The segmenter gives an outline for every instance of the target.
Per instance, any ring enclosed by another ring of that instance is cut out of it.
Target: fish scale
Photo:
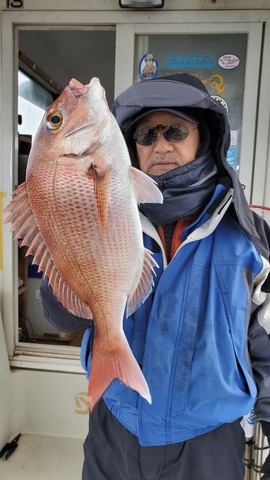
[[[22,239],[22,243],[28,247],[27,255],[33,255],[33,261],[48,278],[54,294],[69,312],[80,317],[94,320],[95,332],[89,386],[89,409],[93,409],[98,400],[114,379],[118,379],[150,402],[151,397],[146,380],[129,346],[123,331],[123,316],[126,308],[127,316],[134,312],[152,291],[154,269],[157,265],[151,254],[143,245],[142,232],[137,203],[162,203],[162,196],[153,179],[132,167],[124,139],[115,119],[108,109],[104,90],[96,77],[87,85],[83,85],[73,78],[60,96],[46,111],[37,133],[30,153],[26,174],[26,181],[15,190],[13,197],[4,212],[10,212],[4,223],[11,222],[16,238]]]

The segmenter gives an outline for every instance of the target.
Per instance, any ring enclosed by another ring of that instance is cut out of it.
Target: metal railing
[[[261,468],[266,458],[270,451],[270,447],[269,446],[266,438],[263,434],[260,423],[256,423],[254,427],[254,434],[252,438],[246,439],[245,460],[245,465],[246,469],[245,480],[260,480],[262,476]]]

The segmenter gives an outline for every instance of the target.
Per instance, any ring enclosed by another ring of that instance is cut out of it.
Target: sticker
[[[231,148],[230,146],[227,152],[227,161],[230,166],[235,170],[237,169],[237,148],[232,146]]]
[[[76,414],[87,415],[89,414],[89,406],[88,393],[86,392],[80,392],[76,395],[75,399],[76,407],[75,412]]]
[[[230,142],[230,146],[237,146],[237,142],[238,132],[237,130],[231,130],[230,132],[231,138]]]
[[[241,424],[244,430],[246,439],[247,438],[249,438],[253,437],[254,433],[255,416],[254,409],[247,415],[244,415],[242,419]]]
[[[223,78],[221,75],[217,74],[213,74],[209,79],[209,85],[212,89],[217,90],[218,93],[220,94],[224,92],[225,88],[223,85],[224,83]]]
[[[247,414],[247,421],[250,425],[254,425],[255,421],[255,413],[253,408],[249,414],[248,416]]]
[[[237,148],[238,140],[238,131],[236,130],[231,130],[230,133],[231,138],[230,142],[230,146],[227,152],[227,161],[230,166],[236,171],[238,170]]]
[[[155,57],[152,53],[146,53],[142,58],[139,65],[139,75],[142,81],[143,80],[149,80],[157,77],[158,71],[158,66],[157,61]]]
[[[165,65],[166,68],[180,68],[184,69],[201,68],[214,68],[216,61],[214,55],[198,54],[171,54],[166,56]]]
[[[218,102],[226,109],[227,113],[227,115],[229,111],[227,102],[221,97],[217,95],[211,95],[211,99],[212,98],[216,101]]]
[[[240,63],[240,60],[238,56],[234,54],[225,54],[221,56],[220,56],[218,60],[218,64],[221,68],[226,69],[233,69],[238,67]]]

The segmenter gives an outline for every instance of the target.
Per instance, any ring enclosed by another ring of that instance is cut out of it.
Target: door
[[[8,197],[24,171],[22,164],[27,160],[27,150],[37,127],[38,120],[33,130],[26,122],[22,104],[29,101],[29,96],[44,89],[54,97],[58,94],[56,78],[62,72],[64,60],[69,69],[61,87],[65,86],[71,76],[77,76],[77,71],[83,72],[79,80],[86,83],[94,75],[100,76],[111,102],[114,97],[135,81],[141,81],[142,71],[148,60],[146,54],[152,54],[156,74],[161,75],[183,71],[198,76],[205,83],[211,94],[226,106],[231,124],[232,140],[228,160],[238,173],[245,187],[247,198],[251,198],[256,132],[256,121],[258,104],[260,65],[263,25],[262,15],[256,19],[251,13],[245,15],[246,22],[242,22],[241,12],[171,12],[167,11],[151,13],[98,10],[98,2],[87,11],[76,11],[76,1],[73,11],[35,11],[27,10],[11,12],[7,11],[2,13],[2,28],[4,41],[2,47],[2,75],[1,94],[4,120],[1,133],[2,159],[1,195]],[[78,346],[61,343],[29,341],[20,336],[18,288],[18,277],[24,275],[29,287],[25,292],[31,297],[25,300],[25,315],[33,324],[39,325],[44,323],[38,297],[38,276],[26,266],[19,273],[18,248],[6,226],[2,238],[3,255],[2,292],[2,309],[10,363],[15,368],[45,370],[84,375],[80,365]],[[262,110],[269,102],[269,93],[265,86],[264,102],[259,102]],[[45,64],[43,52],[48,47],[52,58]],[[45,75],[37,77],[34,73],[38,66]],[[83,42],[76,49],[78,33]],[[19,152],[21,139],[25,143],[24,150]],[[18,126],[18,114],[24,118]],[[267,135],[269,124],[263,126]],[[91,44],[91,54],[88,48]]]

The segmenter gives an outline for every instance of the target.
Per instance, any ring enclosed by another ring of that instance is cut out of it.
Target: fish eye
[[[63,117],[61,113],[59,112],[53,112],[46,118],[46,122],[49,129],[54,130],[58,129],[62,124],[63,120]]]

